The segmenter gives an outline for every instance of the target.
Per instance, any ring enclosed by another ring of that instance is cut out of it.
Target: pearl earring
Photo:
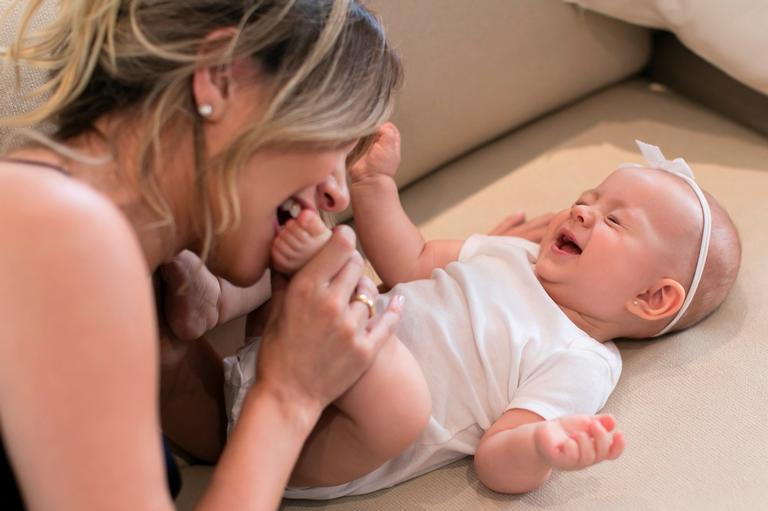
[[[211,116],[213,112],[213,106],[209,104],[203,104],[198,107],[198,112],[202,117],[207,118]]]
[[[633,303],[633,305],[637,306],[639,302],[636,300],[634,300]]]

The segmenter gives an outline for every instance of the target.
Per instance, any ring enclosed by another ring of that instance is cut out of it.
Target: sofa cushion
[[[768,62],[763,57],[768,51],[768,3],[761,0],[567,0],[601,13],[644,26],[672,31],[690,48],[699,55],[741,81],[768,95]]]
[[[403,509],[412,510],[576,510],[761,509],[768,494],[766,401],[768,397],[767,357],[764,342],[768,324],[768,272],[764,198],[768,185],[768,140],[680,97],[642,81],[633,81],[610,89],[534,123],[459,160],[404,191],[404,205],[429,238],[462,237],[491,228],[502,215],[518,208],[534,214],[568,206],[582,188],[593,186],[622,162],[642,162],[633,141],[636,137],[661,146],[668,157],[684,156],[693,168],[701,185],[713,193],[730,212],[744,240],[742,271],[726,303],[709,318],[693,329],[653,341],[618,343],[624,358],[624,373],[605,410],[614,414],[627,438],[627,448],[621,459],[578,472],[558,473],[542,488],[524,496],[503,496],[484,489],[477,480],[469,459],[376,494],[322,503],[288,501],[283,509],[382,510]]]
[[[421,0],[417,2],[375,0],[369,3],[381,16],[390,37],[402,55],[405,68],[405,82],[394,119],[403,134],[403,162],[398,178],[399,185],[406,184],[465,152],[541,115],[584,95],[636,73],[649,60],[650,38],[648,31],[601,16],[582,12],[557,0],[485,0],[479,3],[462,0]]]
[[[15,82],[16,76],[10,67],[3,62],[0,66],[0,112],[3,116],[22,113],[31,109],[39,103],[39,98],[30,98],[26,94],[44,83],[45,74],[38,70],[21,65],[19,70],[23,86],[23,92],[17,92]],[[0,0],[0,13],[8,15],[0,26],[0,46],[5,47],[15,40],[17,28],[25,2],[18,2],[14,4],[9,0]],[[45,0],[39,12],[31,20],[31,27],[32,31],[41,27],[54,18],[57,4],[56,0]],[[5,151],[20,143],[21,139],[14,139],[10,136],[13,131],[6,128],[0,128],[0,151]],[[8,10],[13,5],[14,9]]]
[[[660,31],[654,34],[653,53],[649,68],[649,76],[652,81],[662,83],[685,97],[695,100],[720,113],[767,136],[768,136],[768,96],[738,81],[703,59],[686,47],[671,33]]]

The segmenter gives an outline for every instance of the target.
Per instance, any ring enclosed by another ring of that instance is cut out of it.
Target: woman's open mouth
[[[579,255],[582,253],[582,249],[579,245],[573,234],[566,229],[562,229],[556,238],[553,247],[557,251],[573,255]]]
[[[288,220],[297,218],[303,208],[297,201],[290,197],[277,208],[277,214],[278,224],[282,227]]]
[[[297,218],[304,209],[314,210],[315,209],[302,200],[295,197],[290,197],[277,207],[276,212],[276,218],[275,233],[277,234],[289,220]]]

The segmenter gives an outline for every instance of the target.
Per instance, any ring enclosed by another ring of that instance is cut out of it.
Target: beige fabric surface
[[[6,62],[0,60],[0,111],[3,115],[24,113],[37,104],[37,99],[26,97],[25,92],[44,84],[44,73],[21,66],[19,70],[25,93],[17,92],[15,83],[16,79],[14,71]],[[0,25],[0,46],[5,47],[14,41],[24,2],[17,3],[16,8],[11,10],[12,0],[0,0],[0,14],[7,15]],[[55,16],[56,0],[46,0],[37,15],[32,19],[31,26],[32,31],[42,26]],[[0,127],[0,151],[7,150],[19,141],[10,139],[11,131]]]
[[[402,56],[405,69],[405,84],[399,99],[395,119],[403,135],[403,164],[397,180],[401,186],[468,150],[532,119],[602,87],[614,83],[639,71],[649,59],[650,37],[647,30],[581,10],[558,0],[484,0],[480,3],[461,0],[375,0],[368,3],[381,15],[389,36]]]
[[[376,510],[657,510],[759,510],[768,502],[768,370],[768,352],[764,346],[768,329],[768,247],[766,195],[768,188],[768,140],[679,97],[639,80],[612,88],[547,117],[469,155],[406,190],[402,197],[408,211],[430,238],[461,237],[491,228],[501,216],[518,208],[535,214],[567,206],[581,189],[593,186],[621,162],[641,161],[632,141],[636,137],[661,146],[668,157],[684,156],[694,168],[700,183],[717,197],[730,212],[742,233],[744,254],[742,271],[729,299],[713,316],[694,329],[655,341],[619,343],[625,363],[622,378],[606,409],[616,416],[628,439],[624,457],[580,472],[555,474],[545,487],[524,496],[497,495],[480,486],[468,459],[376,494],[322,502],[287,501],[283,509]],[[207,478],[209,469],[194,466],[184,470],[185,486],[178,508],[187,510]]]

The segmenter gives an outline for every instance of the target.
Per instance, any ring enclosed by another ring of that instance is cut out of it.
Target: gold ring
[[[357,301],[362,303],[366,305],[368,309],[368,313],[369,320],[375,316],[375,311],[374,302],[366,295],[361,293],[354,296],[351,301]]]

